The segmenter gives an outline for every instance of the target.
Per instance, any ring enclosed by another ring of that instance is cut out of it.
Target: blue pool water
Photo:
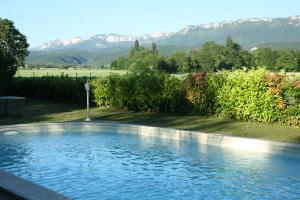
[[[292,155],[277,155],[254,153],[205,145],[191,142],[157,138],[153,137],[143,137],[133,134],[124,134],[109,132],[93,133],[65,132],[61,134],[35,134],[31,133],[11,135],[0,134],[0,168],[27,179],[52,189],[74,199],[90,200],[107,199],[189,199],[286,199],[300,199],[300,157]]]

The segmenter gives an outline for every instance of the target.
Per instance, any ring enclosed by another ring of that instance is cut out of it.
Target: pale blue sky
[[[47,41],[58,39],[69,39],[78,36],[86,38],[96,34],[102,33],[106,34],[110,33],[131,34],[135,35],[158,31],[165,32],[175,32],[188,25],[197,25],[199,24],[254,17],[285,17],[295,15],[300,15],[300,0],[199,0],[125,0],[44,0],[0,0],[0,17],[10,19],[14,21],[17,28],[27,36],[28,40],[32,47],[36,46]]]

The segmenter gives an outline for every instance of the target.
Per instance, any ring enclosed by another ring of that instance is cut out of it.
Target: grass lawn
[[[67,75],[71,77],[90,77],[107,76],[111,73],[125,74],[128,71],[126,70],[119,70],[99,69],[58,69],[54,68],[54,69],[49,68],[49,69],[39,69],[27,70],[18,70],[15,76],[18,77],[32,77],[51,76],[56,76]]]
[[[120,112],[112,110],[108,108],[91,108],[91,116],[94,121],[109,120],[120,121],[128,123],[154,126],[175,128],[188,130],[201,131],[209,133],[220,133],[226,135],[238,136],[264,139],[268,140],[281,141],[295,143],[300,143],[300,127],[285,126],[281,126],[274,124],[251,122],[244,122],[226,119],[218,117],[205,117],[197,115],[189,115],[169,113],[147,113],[141,112],[137,113],[133,112]],[[17,118],[13,109],[13,105],[11,105],[10,115],[4,117],[3,112],[0,118],[0,125],[40,122],[55,122],[78,121],[82,121],[85,117],[85,110],[84,106],[50,102],[37,100],[25,100],[27,101],[23,104],[22,117]]]

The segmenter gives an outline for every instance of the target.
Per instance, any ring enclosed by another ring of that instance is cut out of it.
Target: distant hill
[[[31,51],[27,59],[27,63],[32,64],[47,64],[51,65],[62,64],[73,64],[77,65],[86,64],[99,64],[99,65],[103,64],[108,63],[112,60],[120,56],[127,55],[128,47],[120,47],[116,48],[113,47],[109,48],[101,49],[92,51],[73,49],[62,49],[50,51]]]
[[[300,16],[293,16],[285,18],[261,18],[243,19],[232,21],[227,21],[216,23],[188,26],[175,33],[154,33],[140,36],[112,34],[107,35],[99,34],[91,37],[87,39],[83,39],[79,37],[69,40],[55,40],[44,44],[38,47],[32,48],[26,63],[37,64],[69,64],[108,64],[113,59],[122,55],[126,55],[128,49],[135,39],[139,40],[142,45],[150,45],[153,41],[157,43],[160,50],[163,54],[169,54],[177,50],[185,49],[198,48],[204,43],[212,40],[221,43],[225,43],[226,38],[230,36],[237,42],[247,49],[262,45],[275,45],[274,48],[291,47],[298,50],[297,44],[300,43]]]

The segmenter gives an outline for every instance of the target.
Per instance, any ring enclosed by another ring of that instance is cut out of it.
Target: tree
[[[241,59],[242,57],[243,64],[242,62],[243,67],[249,68],[248,69],[252,67],[256,67],[255,64],[255,59],[254,57],[250,52],[246,51],[241,51],[240,54]]]
[[[152,42],[152,53],[154,54],[158,54],[157,46],[155,42]]]
[[[136,39],[134,43],[134,49],[135,51],[139,51],[140,46],[139,45],[139,41]]]
[[[199,51],[195,50],[191,50],[188,55],[188,64],[190,68],[190,72],[195,72],[199,71],[201,67],[199,57]]]
[[[176,69],[177,72],[183,73],[190,72],[190,67],[189,65],[187,52],[183,51],[178,51],[171,55],[169,59],[169,64],[172,69]]]
[[[283,51],[278,51],[279,56],[278,57],[276,61],[276,70],[282,70],[282,69],[286,71],[296,71],[296,70],[298,67],[298,60],[297,56],[293,51],[287,50],[281,50]]]
[[[129,58],[132,58],[133,57],[135,52],[134,51],[134,47],[131,46],[129,50]]]
[[[18,68],[24,66],[26,56],[28,55],[28,48],[29,46],[26,40],[26,37],[22,34],[16,29],[13,22],[7,19],[1,19],[0,17],[0,81],[2,86],[4,82],[5,82],[10,80],[15,74]]]
[[[216,71],[222,69],[229,69],[233,66],[228,66],[226,58],[226,48],[223,46],[212,41],[204,44],[202,46],[199,52],[199,60],[202,70],[207,71]]]
[[[258,49],[250,53],[254,54],[253,55],[255,60],[255,65],[260,67],[263,66],[270,70],[274,70],[275,68],[276,62],[276,58],[277,60],[278,55],[276,51],[273,51],[269,48],[258,48]]]
[[[231,37],[227,37],[226,44],[226,48],[229,49],[234,50],[238,52],[243,49],[241,47],[238,43],[233,42],[233,39]]]

